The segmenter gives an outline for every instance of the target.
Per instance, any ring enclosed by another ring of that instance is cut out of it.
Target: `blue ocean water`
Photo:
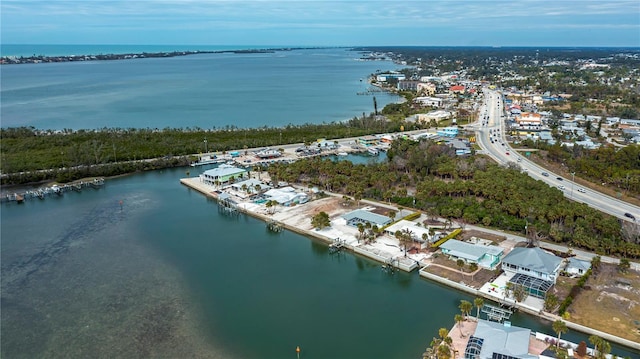
[[[359,53],[343,49],[309,49],[263,53],[233,53],[203,54],[165,58],[10,65],[2,65],[0,94],[2,101],[0,106],[2,127],[32,126],[41,129],[151,128],[196,128],[211,129],[232,126],[243,128],[270,127],[339,121],[374,112],[373,95],[358,95],[371,89],[366,77],[378,70],[391,70],[399,67],[389,61],[358,61]],[[374,93],[380,110],[388,103],[398,101],[399,97],[386,93]]]

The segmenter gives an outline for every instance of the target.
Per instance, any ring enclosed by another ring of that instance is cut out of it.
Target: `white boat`
[[[368,147],[370,148],[367,148],[368,153],[372,155],[377,156],[379,154],[379,150],[378,149],[373,147]]]
[[[345,152],[338,152],[337,155],[340,156],[346,156],[349,154]]]

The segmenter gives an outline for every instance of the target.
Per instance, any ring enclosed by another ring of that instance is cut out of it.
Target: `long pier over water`
[[[105,185],[104,178],[96,178],[94,179],[74,182],[62,185],[54,185],[20,192],[8,193],[0,197],[2,202],[12,202],[21,203],[28,199],[32,199],[36,198],[40,199],[44,199],[49,196],[62,196],[65,192],[74,191],[79,192],[86,188],[100,188]]]

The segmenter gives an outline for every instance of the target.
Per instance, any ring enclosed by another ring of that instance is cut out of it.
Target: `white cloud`
[[[542,0],[477,0],[372,1],[360,0],[320,1],[316,0],[255,0],[251,1],[229,0],[0,0],[3,36],[8,38],[21,32],[37,33],[37,29],[45,28],[51,30],[73,26],[80,34],[84,30],[109,29],[114,32],[147,30],[170,31],[204,30],[229,32],[258,30],[305,31],[363,31],[419,30],[464,31],[475,30],[484,32],[508,30],[514,33],[542,26],[570,29],[590,28],[631,30],[637,32],[628,36],[637,38],[638,13],[640,9],[640,2],[636,0],[558,0],[554,1]]]

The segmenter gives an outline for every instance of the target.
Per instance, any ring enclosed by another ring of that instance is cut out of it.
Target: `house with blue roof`
[[[521,285],[525,287],[531,295],[540,298],[544,298],[548,290],[554,285],[563,265],[562,259],[537,247],[530,248],[516,247],[502,259],[502,268],[507,275],[510,276],[509,282],[515,285]]]
[[[531,330],[526,328],[511,326],[510,322],[499,323],[480,319],[475,330],[473,335],[469,338],[464,354],[464,358],[483,359],[500,359],[507,358],[530,359],[538,358],[539,355],[529,354],[529,344],[531,336]]]
[[[364,224],[368,222],[372,225],[375,225],[379,227],[382,227],[392,222],[391,218],[383,215],[378,214],[362,209],[358,209],[342,215],[342,218],[346,220],[347,225],[356,227],[360,223]]]

